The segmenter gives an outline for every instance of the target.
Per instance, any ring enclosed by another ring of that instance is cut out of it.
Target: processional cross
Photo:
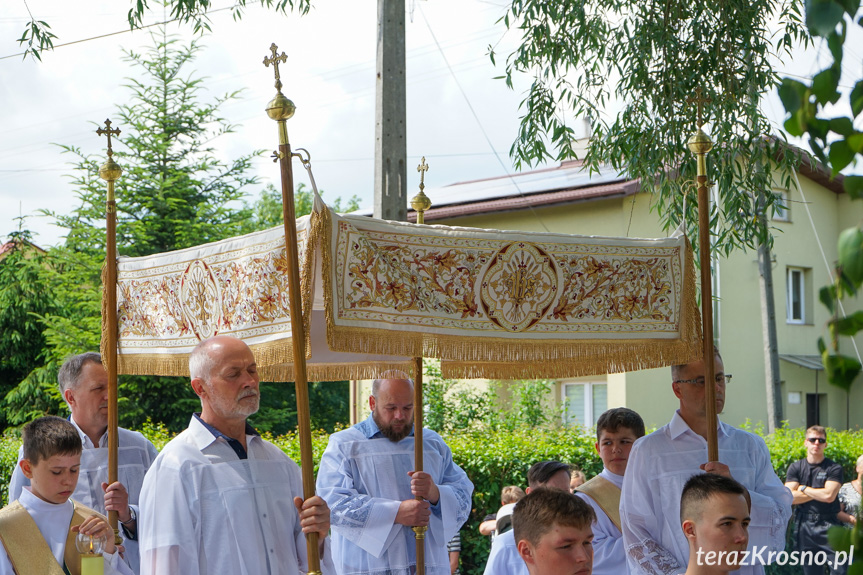
[[[703,116],[702,118],[704,104],[711,103],[712,99],[707,96],[704,96],[700,85],[695,90],[695,96],[687,98],[687,103],[693,104],[697,104],[697,124],[696,129],[700,129],[703,125]]]
[[[101,127],[97,129],[97,135],[107,135],[107,154],[109,158],[113,155],[112,149],[111,136],[113,135],[118,136],[122,131],[118,128],[111,129],[111,124],[113,123],[109,119],[105,119],[105,129],[101,128]]]
[[[279,68],[279,62],[286,63],[287,57],[286,53],[283,51],[281,55],[278,55],[278,48],[276,44],[272,42],[270,49],[272,56],[271,58],[265,57],[263,63],[267,68],[272,63],[275,70],[275,76],[276,80],[275,85],[276,89],[280,92],[282,87],[282,83],[280,79]]]
[[[417,170],[421,175],[421,180],[419,186],[421,193],[424,189],[424,178],[425,172],[427,172],[430,167],[426,163],[424,155],[421,160],[421,164],[417,166]]]

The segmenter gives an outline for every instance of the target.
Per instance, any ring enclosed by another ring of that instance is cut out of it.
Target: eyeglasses
[[[672,383],[687,383],[696,385],[702,387],[704,386],[706,381],[705,377],[699,377],[692,379],[677,380]],[[716,384],[727,384],[732,378],[732,374],[717,374],[715,377]]]
[[[808,438],[805,440],[813,444],[826,444],[827,441],[826,438],[816,437],[810,437],[812,438]]]

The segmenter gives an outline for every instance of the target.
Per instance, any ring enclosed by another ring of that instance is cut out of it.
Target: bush
[[[482,574],[490,546],[489,538],[479,535],[478,525],[486,514],[496,512],[499,507],[501,488],[511,484],[525,487],[527,470],[535,462],[549,459],[558,460],[578,466],[589,478],[602,471],[602,463],[594,449],[595,437],[593,431],[580,428],[540,429],[524,426],[518,428],[493,431],[471,430],[451,433],[444,436],[453,453],[454,460],[468,475],[474,483],[473,507],[468,520],[461,530],[462,546],[462,572],[466,575]],[[789,463],[805,456],[804,430],[784,427],[771,436],[765,437],[776,473],[783,482]],[[857,457],[863,453],[863,432],[828,431],[827,457],[841,463],[848,481],[856,475],[854,468]],[[20,437],[7,434],[0,439],[0,494],[2,505],[6,504],[8,486],[20,446]],[[295,461],[300,461],[299,437],[293,432],[275,437],[265,434],[265,438],[278,446]],[[141,431],[160,450],[173,436],[163,425],[147,423]],[[312,442],[315,471],[328,441],[328,434],[322,429],[312,433]],[[776,574],[782,572],[771,566],[769,572]],[[763,430],[755,427],[754,432],[763,436]]]

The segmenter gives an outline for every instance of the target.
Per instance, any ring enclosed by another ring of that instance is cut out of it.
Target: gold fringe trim
[[[320,364],[307,364],[307,380],[312,381],[337,381],[374,379],[387,370],[397,370],[409,372],[413,365],[410,359],[403,362],[363,362]],[[294,382],[294,370],[292,364],[265,367],[259,370],[261,381],[276,382]]]
[[[118,374],[129,375],[148,375],[189,377],[188,361],[189,353],[176,354],[118,354]],[[288,338],[249,346],[255,356],[256,363],[259,367],[274,366],[293,362],[293,356],[292,339]]]

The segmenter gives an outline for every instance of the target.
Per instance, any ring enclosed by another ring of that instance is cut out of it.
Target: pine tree
[[[195,40],[186,46],[163,31],[151,34],[153,46],[141,55],[127,50],[126,59],[135,71],[126,84],[131,93],[126,103],[118,107],[112,123],[123,131],[116,141],[114,158],[124,171],[116,187],[118,252],[122,255],[140,256],[192,246],[241,234],[253,212],[241,201],[258,178],[249,174],[252,159],[261,152],[252,152],[227,163],[217,158],[212,142],[235,128],[219,114],[222,106],[240,95],[235,91],[209,101],[204,99],[202,79],[187,71],[201,47]],[[43,210],[67,231],[63,245],[49,250],[46,277],[49,292],[57,301],[56,311],[41,316],[45,346],[42,365],[34,369],[6,398],[7,412],[12,423],[22,423],[33,417],[35,404],[40,412],[61,412],[66,409],[56,389],[56,369],[68,355],[99,349],[101,326],[101,270],[105,256],[105,211],[106,186],[97,173],[105,155],[86,154],[77,146],[63,145],[64,151],[73,157],[71,182],[79,201],[71,215]],[[148,377],[120,377],[120,424],[136,427],[150,417],[175,429],[184,427],[198,402],[184,378]]]

